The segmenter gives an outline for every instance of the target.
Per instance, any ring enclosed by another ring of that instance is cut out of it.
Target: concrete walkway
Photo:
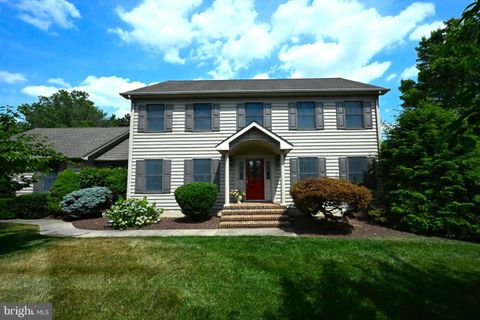
[[[49,236],[89,238],[96,237],[158,237],[181,236],[297,236],[292,230],[276,228],[262,228],[240,229],[182,229],[160,230],[126,230],[122,231],[118,230],[87,230],[75,228],[72,223],[54,219],[15,219],[11,220],[0,220],[0,223],[9,223],[32,224],[39,226],[40,234]]]

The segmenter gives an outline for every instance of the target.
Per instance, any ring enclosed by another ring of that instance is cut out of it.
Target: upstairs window
[[[297,105],[297,128],[300,129],[315,129],[315,103],[313,102],[298,102]]]
[[[345,103],[345,128],[350,129],[359,129],[364,128],[363,119],[363,103],[360,101],[348,101],[346,102]]]
[[[163,160],[145,160],[145,191],[150,192],[162,192]]]
[[[204,103],[206,104],[195,104],[193,105],[194,117],[194,126],[193,130],[196,131],[208,131],[212,130],[212,104]]]
[[[165,117],[165,106],[163,105],[147,105],[146,108],[147,131],[155,132],[159,132],[164,131]]]
[[[211,159],[194,159],[193,162],[193,181],[196,182],[211,182]]]
[[[250,123],[255,122],[263,126],[264,124],[264,108],[263,103],[245,103],[245,126],[248,126]]]

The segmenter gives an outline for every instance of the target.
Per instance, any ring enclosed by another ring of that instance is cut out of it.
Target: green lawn
[[[55,319],[399,319],[475,319],[480,313],[480,245],[453,241],[421,238],[380,240],[349,239],[249,237],[211,237],[74,239],[41,237],[34,226],[0,224],[0,302],[52,302]]]

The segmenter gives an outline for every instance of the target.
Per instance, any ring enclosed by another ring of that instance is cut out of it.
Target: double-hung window
[[[212,104],[206,103],[197,104],[194,104],[193,107],[194,118],[193,129],[195,131],[208,131],[212,130]]]
[[[298,102],[296,108],[297,106],[297,128],[300,129],[315,129],[315,103],[313,102]]]
[[[196,182],[211,182],[211,159],[194,159],[193,162],[193,181]]]
[[[318,176],[318,166],[317,168],[318,159],[313,157],[303,157],[305,158],[300,158],[298,159],[299,163],[299,179],[302,180],[306,180],[307,178],[316,177]]]
[[[162,192],[162,187],[163,187],[162,183],[163,169],[163,160],[145,160],[145,190],[148,192]]]
[[[159,104],[152,105],[154,104],[150,105],[146,105],[146,116],[147,130],[153,132],[160,132],[164,131],[165,115],[165,105]]]
[[[365,176],[368,174],[368,161],[367,157],[348,157],[347,160],[347,176],[349,181],[355,183],[364,183]]]
[[[361,101],[346,101],[345,104],[345,128],[350,129],[360,129],[364,128],[363,119],[363,102]]]
[[[264,125],[264,108],[263,103],[245,103],[245,126],[248,126],[250,123],[255,122],[261,125]]]

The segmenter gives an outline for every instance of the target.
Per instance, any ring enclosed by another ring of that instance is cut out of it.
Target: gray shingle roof
[[[368,91],[386,93],[389,89],[368,84],[341,78],[305,78],[301,79],[256,79],[234,80],[203,80],[181,81],[167,81],[122,93],[120,94],[125,97],[129,95],[168,94],[207,93],[262,92],[325,92],[352,91]]]
[[[90,127],[88,128],[36,128],[25,132],[24,134],[37,134],[44,137],[45,143],[51,144],[55,149],[63,154],[68,158],[73,159],[79,159],[95,151],[104,147],[108,147],[109,144],[123,136],[127,136],[129,131],[129,127]]]
[[[129,140],[130,139],[126,139],[119,144],[115,146],[101,155],[94,160],[96,161],[126,161],[128,160]]]

